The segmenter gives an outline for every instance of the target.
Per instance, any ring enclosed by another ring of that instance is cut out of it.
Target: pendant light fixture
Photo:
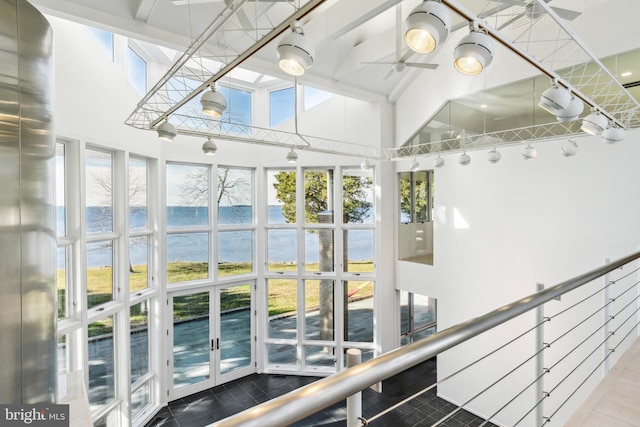
[[[591,135],[597,135],[603,132],[603,130],[607,127],[608,123],[608,119],[597,110],[596,110],[583,119],[581,129],[585,132]]]
[[[456,69],[463,74],[468,75],[478,75],[490,64],[493,58],[494,45],[492,39],[484,32],[472,26],[470,33],[462,38],[454,50],[454,65]]]
[[[458,162],[460,165],[465,166],[470,164],[471,160],[470,156],[465,152],[459,157]]]
[[[211,140],[210,136],[207,141],[203,144],[202,149],[204,154],[208,156],[212,156],[216,154],[217,148],[216,144]]]
[[[405,20],[405,40],[408,46],[414,51],[418,53],[431,53],[441,44],[445,41],[451,26],[451,19],[449,11],[440,1],[432,0],[426,0],[412,10]]]
[[[227,103],[225,98],[223,94],[217,91],[215,85],[211,85],[211,90],[205,92],[202,96],[200,100],[202,107],[202,112],[212,117],[217,118],[221,117],[224,112],[227,108]]]
[[[538,105],[551,114],[556,115],[570,106],[572,95],[570,91],[556,82],[554,82],[553,85],[542,92]]]
[[[360,166],[361,168],[361,170],[366,171],[370,170],[372,167],[372,166],[368,158],[366,157],[365,157],[362,162]]]
[[[410,170],[414,172],[420,169],[420,163],[414,158],[411,163],[409,167]]]
[[[562,154],[566,157],[570,157],[574,156],[578,153],[579,149],[578,144],[574,141],[570,139],[562,145]]]
[[[439,168],[445,165],[445,161],[439,154],[434,160],[434,167]]]
[[[527,160],[533,159],[537,157],[537,150],[529,144],[525,148],[522,153],[524,159]]]
[[[500,152],[498,152],[496,148],[495,148],[488,152],[487,158],[489,162],[494,164],[500,161],[502,156]]]
[[[177,131],[174,125],[168,122],[168,119],[165,118],[165,121],[160,124],[157,128],[158,138],[163,141],[172,142],[177,135]]]
[[[295,152],[293,148],[291,148],[289,152],[287,154],[286,159],[288,163],[294,164],[297,162],[298,156],[296,152]]]
[[[304,35],[302,28],[294,24],[292,31],[280,39],[277,48],[277,53],[279,60],[279,67],[285,72],[291,75],[296,76],[303,75],[305,71],[313,65],[315,54],[315,50],[313,45],[309,39]]]
[[[579,98],[572,94],[571,101],[566,109],[564,109],[557,113],[556,116],[557,120],[562,123],[576,121],[582,113],[584,109],[584,105],[583,101]]]
[[[624,139],[625,135],[625,129],[616,125],[612,123],[611,125],[602,132],[602,138],[604,142],[609,144],[613,144],[620,141]]]

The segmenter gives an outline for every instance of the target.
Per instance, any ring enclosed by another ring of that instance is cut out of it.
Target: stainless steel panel
[[[55,146],[52,128],[51,100],[52,64],[52,32],[48,23],[40,13],[24,0],[0,0],[0,61],[3,65],[0,72],[0,178],[4,188],[0,192],[0,323],[0,359],[4,363],[0,373],[0,403],[27,403],[50,402],[54,399],[56,371],[55,306],[55,267],[54,152]]]

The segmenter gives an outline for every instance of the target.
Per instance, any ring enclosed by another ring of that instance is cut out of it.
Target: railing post
[[[603,347],[603,358],[604,362],[602,366],[603,368],[602,377],[604,378],[608,373],[610,369],[608,356],[610,351],[608,338],[610,333],[610,296],[609,286],[610,278],[609,273],[604,275],[603,296],[604,303],[603,318],[604,327],[603,330],[603,338],[605,343]],[[604,266],[610,263],[610,258],[604,258]]]
[[[539,351],[535,360],[536,370],[537,375],[541,375],[536,384],[536,393],[537,399],[540,399],[539,403],[536,408],[536,425],[544,425],[544,401],[543,397],[545,393],[544,386],[544,376],[543,374],[545,369],[544,362],[544,351],[540,351],[545,347],[544,332],[544,324],[545,320],[544,309],[544,303],[536,308],[536,325],[540,325],[536,329],[535,339],[536,341],[536,351]],[[538,293],[544,289],[544,284],[540,283],[536,283]]]
[[[356,427],[361,426],[362,408],[362,395],[361,391],[347,397],[347,427]],[[347,367],[350,368],[361,363],[361,351],[358,349],[347,349]]]

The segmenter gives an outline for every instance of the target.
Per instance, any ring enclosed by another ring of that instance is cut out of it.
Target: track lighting
[[[405,20],[405,40],[408,46],[414,51],[418,53],[431,53],[445,40],[449,32],[451,25],[451,18],[448,9],[438,1],[432,0],[426,0],[412,10]]]
[[[441,156],[439,154],[434,160],[434,167],[439,168],[443,166],[444,166],[445,162],[443,158],[439,157]]]
[[[287,162],[293,164],[297,162],[298,156],[296,152],[295,152],[293,148],[291,148],[286,157]]]
[[[454,50],[454,66],[460,72],[466,75],[476,75],[481,73],[491,63],[493,56],[494,45],[492,39],[484,32],[480,31],[473,27],[469,34],[462,38]]]
[[[459,157],[458,162],[459,164],[465,166],[469,164],[470,164],[471,160],[470,156],[465,153],[467,152],[465,152]]]
[[[177,135],[177,131],[174,125],[168,122],[168,119],[164,119],[166,120],[157,127],[158,138],[164,141],[171,142]]]
[[[602,132],[602,137],[603,141],[609,144],[613,144],[620,141],[624,139],[625,135],[625,129],[614,124],[612,124]]]
[[[226,100],[223,94],[217,91],[213,84],[210,91],[205,91],[200,100],[202,107],[202,112],[210,116],[215,117],[221,117],[222,113],[227,109],[227,105]]]
[[[608,119],[598,111],[593,112],[583,119],[581,129],[585,132],[592,135],[596,135],[602,133],[608,124]]]
[[[366,171],[371,169],[372,167],[372,166],[369,160],[365,157],[361,164],[360,163],[361,170]]]
[[[564,156],[569,157],[573,156],[577,154],[579,150],[579,148],[576,142],[572,140],[569,140],[563,144],[562,148],[562,152]]]
[[[565,110],[570,106],[572,95],[570,91],[554,82],[552,86],[543,91],[538,105],[545,110],[554,115],[558,115],[561,111]]]
[[[291,75],[296,76],[303,75],[305,71],[313,65],[315,53],[314,47],[310,40],[305,36],[301,27],[295,26],[290,33],[281,38],[277,48],[277,53],[279,60],[279,67],[285,72]]]
[[[525,148],[522,153],[523,156],[525,160],[533,159],[537,157],[537,150],[529,144]]]
[[[582,100],[574,95],[572,95],[570,104],[567,108],[562,110],[556,114],[557,120],[562,123],[569,122],[577,120],[582,113],[584,109],[584,104]]]
[[[217,148],[216,144],[212,141],[210,137],[209,137],[207,141],[203,144],[202,149],[204,154],[210,156],[212,156],[216,154]]]
[[[420,169],[420,163],[414,158],[411,163],[409,167],[410,170],[414,172]]]
[[[501,153],[500,153],[494,148],[493,150],[489,151],[487,157],[489,162],[494,164],[500,161],[501,159]]]

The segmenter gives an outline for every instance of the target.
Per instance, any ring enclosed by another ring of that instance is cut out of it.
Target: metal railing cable
[[[636,252],[503,306],[485,314],[446,329],[423,339],[391,351],[298,389],[215,423],[213,427],[256,427],[288,425],[301,420],[379,382],[402,372],[439,354],[509,321],[540,306],[611,272],[620,267],[640,258],[640,252]]]
[[[505,343],[468,364],[421,390],[413,394],[391,406],[383,410],[378,413],[367,418],[365,422],[369,423],[381,417],[427,392],[433,389],[466,370],[493,355],[524,337],[531,332],[535,330],[542,324],[548,321],[546,318],[544,321],[537,324]],[[362,424],[363,427],[366,424]]]

